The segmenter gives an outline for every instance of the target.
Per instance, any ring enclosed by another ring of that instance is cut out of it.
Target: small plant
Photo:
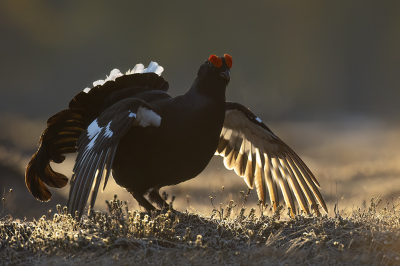
[[[10,189],[8,194],[6,195],[5,196],[6,192],[4,187],[4,190],[2,200],[2,210],[0,214],[0,219],[5,209],[5,203],[8,197],[12,194],[13,190],[11,189]]]

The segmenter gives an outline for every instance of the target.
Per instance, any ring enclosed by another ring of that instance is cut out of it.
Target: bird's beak
[[[228,70],[225,71],[220,73],[220,76],[229,81],[230,79],[230,71]]]

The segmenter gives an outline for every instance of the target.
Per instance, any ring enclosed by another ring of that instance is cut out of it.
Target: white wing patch
[[[107,124],[106,129],[106,131],[104,135],[105,136],[109,138],[112,137],[113,133],[110,128],[110,125],[112,121],[111,121]]]
[[[160,76],[164,70],[163,66],[159,66],[157,62],[155,62],[151,61],[151,62],[148,67],[149,68],[144,68],[144,64],[138,64],[131,70],[126,71],[126,75],[128,75],[140,73],[155,73]],[[99,85],[102,85],[108,81],[115,81],[115,79],[119,77],[124,75],[118,69],[114,69],[110,72],[110,76],[106,76],[106,80],[98,80],[94,82],[93,83],[94,88],[95,87]],[[86,88],[83,90],[86,94],[87,93],[92,89],[90,88]]]
[[[91,139],[100,132],[101,128],[98,126],[97,119],[95,119],[89,126],[87,129],[88,133],[89,140],[90,139]]]
[[[135,125],[139,125],[143,127],[152,126],[156,127],[160,126],[161,122],[161,117],[153,111],[148,109],[144,107],[139,107],[138,112],[137,110],[137,115],[135,123]]]
[[[133,125],[144,127],[150,126],[159,127],[161,123],[161,117],[152,110],[150,110],[145,107],[139,107],[137,113],[132,113],[134,112],[129,111],[128,117],[135,117],[136,119]],[[96,119],[87,127],[87,135],[90,141],[85,149],[91,149],[94,145],[97,138],[99,134],[103,129],[105,127],[105,130],[103,134],[104,137],[111,138],[115,133],[109,128],[112,122],[111,120],[106,126],[100,127],[98,124],[98,119]]]
[[[91,140],[86,147],[86,150],[88,150],[92,149],[99,135],[99,134],[104,127],[99,127],[97,119],[95,119],[89,126],[87,129],[87,135],[90,140]],[[113,132],[110,128],[110,125],[112,121],[110,121],[105,127],[104,137],[106,137],[110,138],[113,136]]]
[[[161,123],[161,117],[152,110],[150,110],[145,107],[139,107],[137,113],[132,113],[134,112],[129,111],[128,117],[135,117],[136,119],[134,125],[144,127],[150,126],[159,127]],[[96,119],[87,127],[87,135],[90,141],[87,146],[87,149],[91,149],[93,146],[99,134],[102,130],[105,127],[104,137],[111,138],[114,134],[110,127],[112,120],[105,126],[101,127],[98,124],[98,120]]]
[[[93,147],[95,143],[95,141],[96,141],[99,134],[97,133],[94,137],[88,144],[85,150],[85,151],[87,150],[91,150]]]

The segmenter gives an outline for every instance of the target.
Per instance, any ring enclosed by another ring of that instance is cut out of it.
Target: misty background
[[[39,217],[57,204],[66,205],[69,187],[53,191],[53,199],[47,203],[38,203],[24,186],[24,168],[37,148],[37,142],[49,116],[67,107],[69,102],[79,91],[92,86],[92,82],[106,77],[116,67],[123,73],[138,63],[147,64],[154,60],[165,68],[163,76],[170,84],[169,92],[173,97],[185,93],[195,78],[198,68],[211,54],[222,55],[226,53],[233,57],[231,80],[227,90],[227,100],[244,104],[262,119],[273,131],[299,154],[315,174],[320,183],[331,215],[335,203],[339,202],[339,208],[354,208],[373,197],[397,201],[400,194],[400,74],[400,2],[338,1],[235,1],[168,2],[120,1],[116,2],[102,1],[91,2],[77,1],[0,1],[0,194],[13,188],[13,193],[6,199],[4,213],[23,218]],[[231,199],[238,200],[239,191],[246,190],[245,183],[231,171],[226,170],[220,157],[213,159],[207,169],[197,178],[164,190],[178,198],[174,206],[180,210],[199,211],[208,215],[212,208],[208,196],[218,195],[217,203]],[[131,196],[112,182],[99,197],[95,208],[105,210],[104,200],[116,193],[134,208],[139,208]],[[70,177],[75,157],[70,155],[65,163],[53,167]],[[256,207],[256,191],[247,207]],[[221,196],[220,191],[223,184],[226,190]]]

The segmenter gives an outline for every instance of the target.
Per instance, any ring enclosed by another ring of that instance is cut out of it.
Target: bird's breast
[[[171,144],[171,149],[173,148],[179,150],[182,156],[177,156],[187,161],[198,161],[203,159],[209,161],[213,155],[218,145],[220,133],[222,129],[225,113],[224,108],[211,105],[203,108],[188,108],[186,112],[178,110],[176,113],[166,116],[161,126],[161,134],[166,137],[164,141]]]
[[[210,105],[203,109],[194,107],[182,110],[170,108],[167,112],[163,112],[160,127],[156,128],[147,127],[147,128],[132,127],[130,131],[121,139],[113,167],[117,175],[122,172],[126,175],[128,172],[131,176],[130,179],[145,178],[145,184],[143,180],[142,186],[157,187],[176,184],[192,178],[196,176],[203,171],[213,156],[217,148],[220,134],[223,124],[225,113],[225,106],[216,106]],[[133,184],[120,184],[118,176],[115,176],[116,182],[125,187],[133,185],[134,182],[127,182]],[[135,186],[139,185],[136,181]]]

